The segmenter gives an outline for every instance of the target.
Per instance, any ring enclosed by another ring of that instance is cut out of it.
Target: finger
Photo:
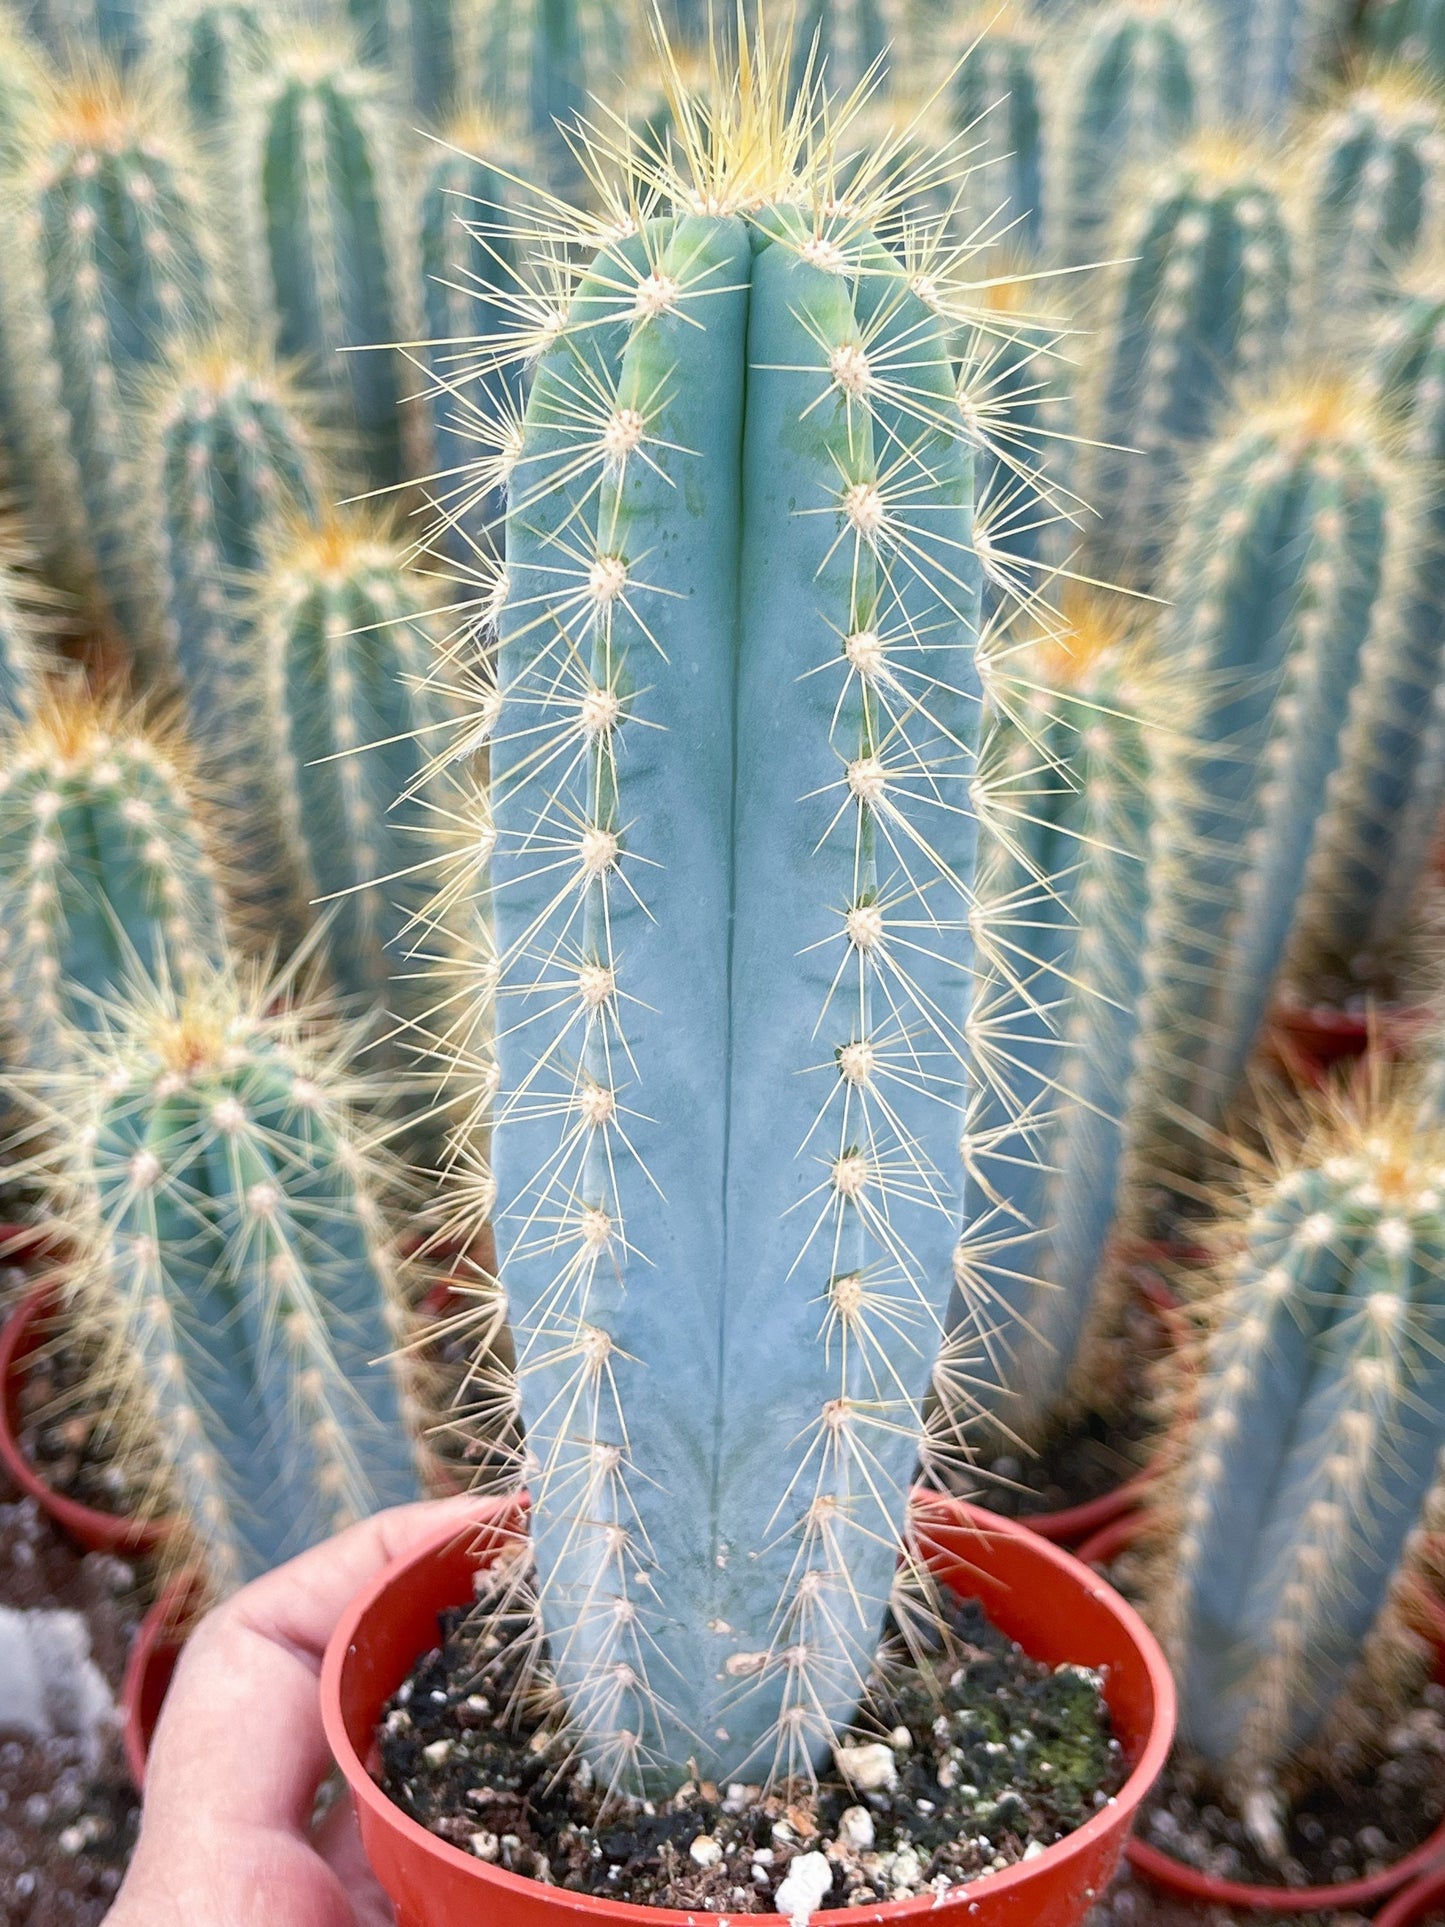
[[[363,1848],[354,1804],[349,1796],[342,1796],[314,1834],[316,1849],[350,1899],[356,1916],[356,1927],[395,1927],[395,1918],[390,1904],[372,1873]]]
[[[316,1689],[322,1651],[351,1597],[394,1559],[452,1520],[460,1534],[479,1521],[479,1501],[462,1497],[395,1509],[363,1522],[253,1583],[202,1621],[185,1649],[159,1723],[147,1771],[145,1827],[153,1832],[170,1824],[270,1825],[304,1832],[309,1826],[315,1791],[329,1764]]]

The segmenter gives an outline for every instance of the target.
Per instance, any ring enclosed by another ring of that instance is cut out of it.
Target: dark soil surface
[[[810,1906],[839,1907],[938,1891],[1031,1855],[1077,1828],[1111,1797],[1126,1776],[1095,1675],[1077,1667],[1050,1668],[1031,1660],[990,1625],[975,1604],[956,1611],[949,1642],[927,1675],[912,1669],[872,1694],[859,1731],[886,1735],[847,1755],[854,1784],[837,1775],[764,1798],[756,1787],[691,1783],[667,1804],[602,1799],[586,1768],[569,1768],[564,1744],[500,1712],[512,1702],[520,1644],[455,1613],[443,1618],[441,1645],[421,1659],[393,1701],[379,1732],[384,1784],[392,1797],[432,1831],[486,1860],[559,1886],[623,1900],[728,1913],[790,1911],[800,1881],[819,1876],[823,1889]]]
[[[75,1344],[61,1340],[26,1360],[26,1374],[18,1398],[18,1442],[26,1457],[53,1490],[100,1512],[123,1515],[136,1509],[135,1498],[112,1458],[104,1426],[86,1405],[84,1396],[89,1377],[83,1355]]]
[[[106,1736],[98,1769],[88,1770],[81,1741],[69,1738],[43,1740],[0,1728],[0,1922],[5,1927],[92,1927],[104,1918],[121,1880],[134,1838],[138,1807],[121,1754],[118,1730]],[[17,1608],[61,1607],[83,1613],[89,1627],[93,1660],[114,1689],[118,1689],[132,1632],[147,1601],[134,1568],[107,1555],[83,1554],[29,1501],[0,1479],[0,1603]]]
[[[1220,1877],[1268,1885],[1329,1885],[1378,1873],[1418,1846],[1445,1816],[1445,1691],[1434,1684],[1425,1688],[1421,1703],[1384,1736],[1384,1757],[1362,1757],[1356,1749],[1337,1748],[1318,1784],[1301,1794],[1284,1816],[1289,1856],[1279,1863],[1264,1856],[1239,1821],[1216,1801],[1207,1785],[1182,1758],[1172,1759],[1141,1818],[1140,1836],[1189,1864]]]

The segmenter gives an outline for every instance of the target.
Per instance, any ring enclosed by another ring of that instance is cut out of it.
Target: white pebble
[[[1023,1861],[1029,1861],[1041,1855],[1045,1850],[1041,1842],[1036,1839],[1030,1841],[1026,1847],[1022,1856]]]
[[[423,1756],[429,1766],[438,1767],[444,1765],[451,1751],[451,1742],[447,1739],[440,1739],[423,1747]]]
[[[496,1834],[485,1830],[479,1830],[469,1835],[469,1844],[473,1855],[485,1861],[494,1862],[499,1858],[500,1842]]]
[[[723,1857],[723,1848],[714,1836],[704,1833],[696,1836],[689,1845],[690,1858],[700,1867],[709,1868],[718,1865]]]
[[[812,1851],[795,1857],[774,1897],[774,1905],[777,1912],[788,1915],[794,1923],[803,1923],[819,1906],[832,1885],[832,1866],[822,1852]]]
[[[876,1742],[856,1745],[841,1744],[834,1747],[834,1758],[839,1771],[852,1786],[864,1791],[893,1790],[898,1784],[897,1763],[892,1748],[887,1744]]]
[[[867,1808],[857,1805],[853,1805],[844,1810],[838,1824],[838,1839],[841,1845],[856,1852],[871,1850],[875,1844],[876,1832],[873,1817]]]

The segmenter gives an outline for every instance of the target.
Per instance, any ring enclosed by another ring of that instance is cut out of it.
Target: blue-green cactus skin
[[[1379,418],[1365,397],[1327,373],[1286,387],[1273,400],[1242,409],[1201,463],[1163,581],[1173,607],[1165,623],[1165,647],[1203,696],[1196,801],[1172,828],[1177,896],[1164,974],[1174,987],[1171,1102],[1207,1125],[1217,1124],[1238,1092],[1295,925],[1331,779],[1340,761],[1351,703],[1389,546],[1409,520],[1412,504]]]
[[[279,355],[306,363],[306,372],[324,385],[342,423],[357,434],[366,473],[374,487],[391,487],[417,471],[408,437],[414,417],[402,407],[411,385],[404,356],[388,345],[416,341],[415,291],[417,283],[397,167],[399,124],[389,110],[383,81],[340,49],[302,41],[285,49],[248,95],[240,115],[237,147],[250,262],[260,307]]]
[[[1181,1736],[1216,1769],[1250,1780],[1273,1777],[1318,1732],[1345,1690],[1388,1601],[1409,1539],[1435,1483],[1445,1434],[1445,1232],[1436,1185],[1439,1158],[1411,1166],[1413,1146],[1361,1133],[1282,1175],[1257,1203],[1224,1291],[1172,1504],[1179,1531],[1157,1604],[1181,1685]]]
[[[519,121],[544,165],[569,182],[575,181],[578,169],[560,130],[574,128],[580,117],[596,118],[597,102],[613,102],[623,87],[633,53],[628,17],[616,0],[478,0],[476,28],[479,41],[473,76],[489,108],[500,117]]]
[[[155,105],[104,76],[74,80],[33,123],[25,154],[5,188],[14,247],[3,285],[4,335],[13,368],[27,371],[15,384],[24,478],[35,499],[37,517],[71,577],[146,651],[152,621],[146,531],[137,526],[140,501],[139,456],[128,402],[135,387],[179,339],[213,323],[220,301],[208,246],[208,214],[185,134],[163,123]]]
[[[417,225],[421,258],[424,321],[433,391],[430,397],[435,470],[427,485],[445,519],[444,544],[453,561],[464,568],[485,553],[489,531],[498,526],[505,508],[504,461],[521,412],[522,374],[517,363],[498,364],[487,346],[503,334],[521,288],[524,221],[515,212],[526,162],[479,117],[470,115],[453,125],[431,156],[420,186]]]
[[[1440,694],[1445,611],[1445,509],[1430,481],[1445,458],[1445,298],[1438,267],[1430,267],[1371,327],[1370,392],[1404,427],[1403,453],[1425,486],[1418,516],[1394,549],[1371,629],[1341,765],[1337,772],[1301,919],[1293,974],[1365,980],[1394,963],[1424,877],[1445,798],[1445,735]]]
[[[518,1328],[545,1621],[586,1753],[609,1779],[674,1786],[690,1757],[719,1777],[804,1766],[850,1715],[893,1571],[922,1398],[945,1307],[961,1199],[962,1031],[966,1010],[978,572],[968,552],[971,462],[953,402],[946,329],[874,240],[799,207],[765,207],[747,216],[680,213],[602,251],[536,373],[509,514],[491,791],[495,822],[491,907],[500,971],[494,1143],[502,1272]],[[596,464],[578,460],[577,394],[597,396]],[[898,354],[910,367],[906,391],[873,377]]]
[[[1317,302],[1358,307],[1388,299],[1392,280],[1421,248],[1440,240],[1445,216],[1445,113],[1437,96],[1408,70],[1384,69],[1368,77],[1346,97],[1321,115],[1306,145],[1303,161],[1305,212],[1310,231],[1312,293]]]
[[[255,819],[267,755],[261,733],[254,635],[255,575],[276,532],[289,518],[318,512],[329,492],[307,420],[287,382],[265,358],[221,342],[188,347],[173,359],[152,396],[152,511],[160,539],[161,601],[167,646],[183,690],[192,740],[213,773],[225,772],[233,800]]]
[[[225,911],[206,832],[174,748],[146,732],[114,705],[95,704],[79,690],[62,685],[39,703],[30,722],[9,738],[0,781],[0,1006],[13,1055],[39,1066],[66,1063],[76,1048],[76,1033],[95,1029],[103,1016],[98,1000],[120,992],[137,972],[184,982],[225,954]]]
[[[271,48],[274,23],[270,10],[256,0],[168,0],[151,8],[147,20],[149,59],[165,73],[179,75],[187,107],[196,128],[211,135],[234,125],[238,102],[252,78],[263,66]]]
[[[428,764],[441,752],[449,711],[431,675],[438,658],[438,634],[424,594],[425,582],[407,569],[404,548],[366,519],[325,518],[314,528],[284,535],[267,559],[259,584],[255,621],[263,693],[262,732],[271,756],[291,869],[301,880],[304,901],[329,912],[326,952],[334,984],[357,1002],[402,1020],[419,1018],[430,999],[424,982],[398,947],[428,894],[417,829],[426,818]]]
[[[5,532],[0,528],[0,728],[33,715],[41,687],[45,660],[40,640],[36,606],[30,585],[7,560]]]
[[[71,1287],[85,1316],[124,1354],[173,1490],[215,1590],[229,1591],[382,1506],[421,1497],[397,1350],[404,1333],[401,1305],[357,1125],[337,1089],[340,1069],[283,1018],[270,1018],[210,985],[203,1000],[161,999],[163,1016],[142,1003],[86,1061],[88,1076],[74,1122],[94,1129],[93,1147],[76,1149],[76,1184],[92,1192],[97,1225],[94,1275]]]
[[[1119,1206],[1124,1169],[1124,1121],[1140,1074],[1140,1030],[1145,999],[1155,806],[1168,746],[1181,723],[1177,690],[1166,704],[1151,645],[1129,613],[1073,595],[1074,612],[1048,641],[1007,659],[988,680],[991,723],[980,762],[985,808],[978,885],[981,927],[994,934],[980,963],[971,1020],[975,1061],[984,1067],[969,1114],[970,1167],[957,1289],[950,1309],[951,1351],[969,1360],[966,1407],[958,1416],[958,1441],[976,1444],[979,1414],[994,1443],[1044,1444],[1077,1392],[1080,1354],[1107,1299],[1106,1249]],[[945,1363],[938,1391],[950,1397]]]
[[[1217,85],[1211,28],[1207,15],[1187,3],[1164,10],[1150,0],[1108,0],[1058,30],[1051,84],[1045,199],[1051,248],[1070,264],[1105,260],[1108,230],[1118,204],[1121,178],[1160,160],[1212,116]]]
[[[897,0],[804,0],[797,10],[794,46],[795,80],[799,85],[810,72],[837,98],[847,98],[867,77],[874,76],[884,84],[895,69],[909,67],[909,10]]]
[[[1330,75],[1347,40],[1351,0],[1214,0],[1220,19],[1222,38],[1221,53],[1238,119],[1253,118],[1267,126],[1277,125],[1279,113],[1308,95],[1312,85]]]
[[[18,9],[29,30],[55,60],[68,63],[78,54],[97,53],[123,69],[133,64],[144,51],[144,8],[142,0],[29,0]]]
[[[1445,80],[1445,0],[1369,0],[1360,26],[1364,44],[1374,53],[1420,66]]]
[[[969,165],[978,171],[970,186],[970,204],[1014,250],[1034,252],[1042,245],[1044,218],[1043,101],[1046,87],[1040,70],[1041,38],[1037,24],[1029,15],[988,5],[970,13],[951,34],[960,56],[949,87],[951,122],[968,149]]]
[[[1249,150],[1207,140],[1148,178],[1114,229],[1108,252],[1119,265],[1106,271],[1100,332],[1093,345],[1082,495],[1101,520],[1099,546],[1111,569],[1147,578],[1158,561],[1189,449],[1210,433],[1235,383],[1256,381],[1278,363],[1289,321],[1296,250],[1281,199],[1267,169]]]

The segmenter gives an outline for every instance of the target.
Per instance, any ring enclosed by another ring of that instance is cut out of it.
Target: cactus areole
[[[973,828],[978,572],[971,547],[972,454],[954,398],[946,249],[894,218],[916,180],[890,181],[885,157],[860,169],[841,134],[785,101],[759,47],[743,51],[741,87],[676,108],[689,172],[627,187],[647,213],[590,245],[541,340],[509,504],[496,670],[501,699],[491,747],[497,1067],[491,1117],[504,1279],[518,1332],[545,1631],[587,1757],[620,1788],[669,1789],[694,1766],[717,1780],[808,1770],[855,1708],[889,1598],[959,1229]]]

